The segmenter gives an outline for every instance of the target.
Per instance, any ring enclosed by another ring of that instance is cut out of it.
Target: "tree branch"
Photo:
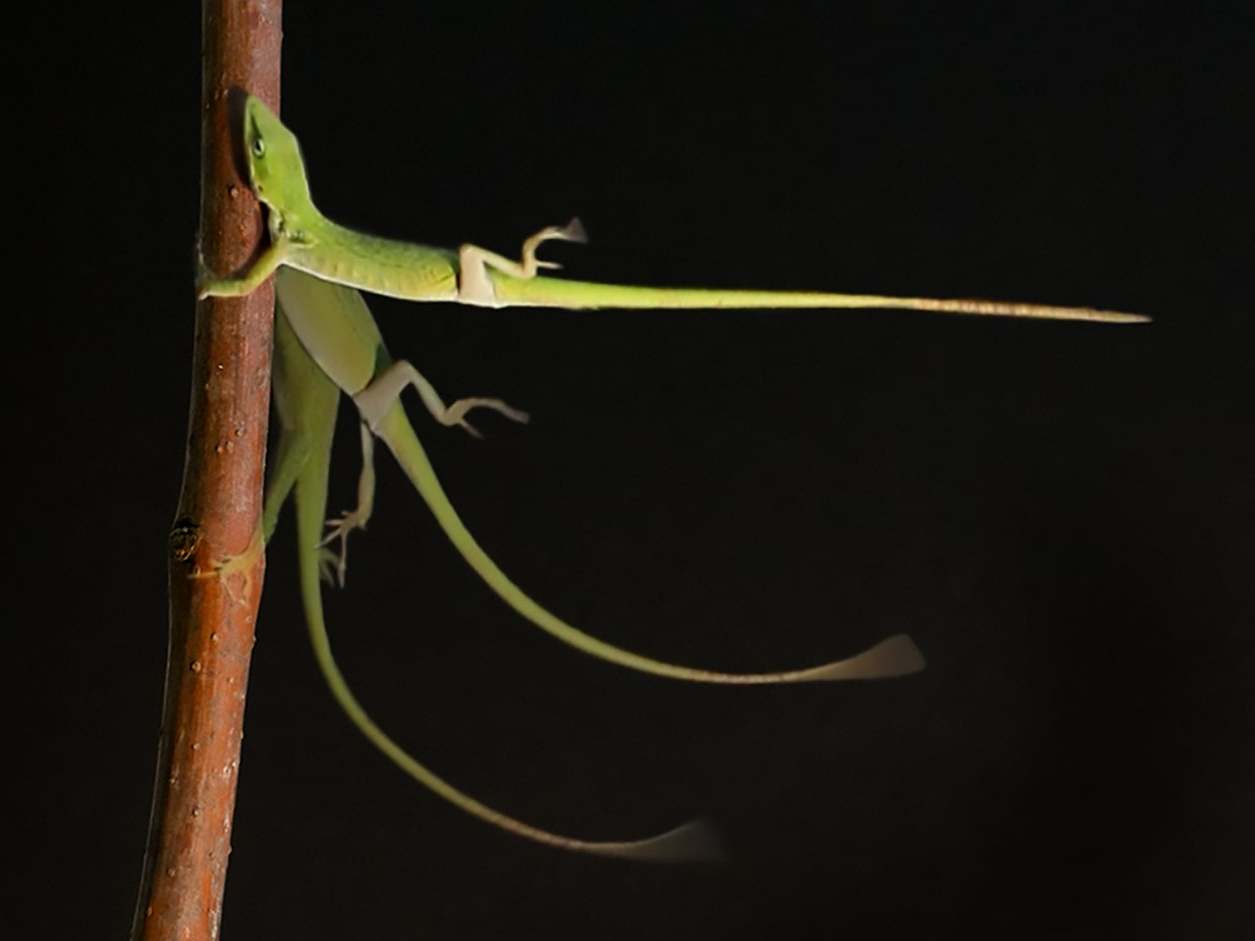
[[[169,549],[169,641],[162,723],[147,847],[132,934],[133,941],[212,941],[218,935],[235,797],[247,678],[264,567],[260,533],[261,497],[267,426],[274,287],[269,283],[246,298],[210,298],[197,306],[188,440],[183,484]],[[278,111],[282,0],[203,0],[202,157],[200,247],[206,267],[217,273],[237,271],[256,253],[265,233],[260,208],[238,170],[239,99],[242,89],[254,93]]]

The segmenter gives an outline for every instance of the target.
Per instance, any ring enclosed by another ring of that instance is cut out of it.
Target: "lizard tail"
[[[410,755],[374,722],[350,689],[333,656],[322,607],[320,569],[323,506],[320,501],[301,500],[302,487],[312,493],[325,493],[327,468],[311,461],[296,486],[297,523],[300,552],[300,579],[302,599],[316,661],[336,701],[364,736],[406,773],[439,796],[478,819],[523,838],[570,851],[651,862],[684,862],[716,860],[722,856],[716,833],[710,824],[698,819],[651,838],[629,841],[589,841],[551,832],[517,820],[478,801],[441,778]],[[320,481],[311,475],[321,475]]]
[[[728,673],[682,666],[643,656],[608,643],[579,630],[543,608],[515,585],[475,541],[448,500],[420,443],[398,401],[378,425],[374,432],[388,445],[445,532],[466,561],[505,602],[533,624],[567,644],[593,656],[639,671],[676,679],[711,683],[749,685],[884,678],[916,672],[924,668],[924,658],[912,640],[904,634],[894,635],[855,656],[809,668],[767,673]]]

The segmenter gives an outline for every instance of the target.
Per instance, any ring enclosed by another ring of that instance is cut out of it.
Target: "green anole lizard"
[[[827,293],[648,287],[602,284],[536,276],[539,269],[559,266],[536,258],[536,249],[545,240],[585,241],[584,230],[578,221],[544,228],[525,240],[518,262],[469,243],[452,250],[382,238],[350,230],[324,217],[313,204],[297,139],[261,101],[250,95],[245,101],[243,134],[249,180],[259,200],[267,206],[271,244],[240,278],[201,280],[198,297],[248,295],[280,266],[294,267],[326,280],[374,293],[415,301],[451,301],[485,307],[530,306],[570,309],[598,308],[890,308],[967,314],[1117,322],[1141,322],[1149,319],[1141,315],[1084,308],[965,299],[937,299]]]
[[[547,239],[585,240],[579,221],[541,230],[526,241],[518,263],[469,244],[453,251],[384,239],[347,230],[324,218],[313,206],[296,138],[259,99],[249,97],[245,103],[244,138],[250,182],[269,212],[270,245],[240,279],[201,280],[199,297],[247,294],[277,271],[274,386],[281,433],[266,492],[262,533],[268,541],[288,493],[295,495],[301,591],[318,663],[340,704],[365,735],[409,774],[467,812],[524,837],[565,848],[607,855],[657,859],[693,858],[713,853],[711,834],[699,821],[646,841],[591,842],[550,833],[509,818],[446,784],[393,743],[356,702],[332,656],[322,611],[319,579],[334,572],[343,583],[348,534],[368,521],[373,501],[372,438],[387,444],[455,546],[483,579],[521,615],[565,642],[595,656],[644,672],[693,681],[745,684],[875,678],[901,675],[922,669],[924,660],[910,638],[898,634],[851,658],[806,669],[760,674],[728,674],[665,663],[604,643],[563,622],[525,595],[477,545],[448,501],[401,406],[399,394],[411,384],[438,422],[476,433],[465,417],[474,407],[493,409],[519,422],[528,416],[496,398],[470,398],[445,406],[434,389],[409,363],[390,359],[378,329],[357,288],[412,300],[447,300],[484,306],[613,307],[893,307],[962,313],[1133,322],[1147,318],[1117,312],[1023,304],[837,294],[630,287],[536,277],[537,269],[556,265],[536,259],[536,248]],[[352,395],[360,413],[363,462],[356,508],[333,523],[330,537],[322,537],[333,430],[340,392]],[[338,558],[323,547],[337,537],[342,544]]]

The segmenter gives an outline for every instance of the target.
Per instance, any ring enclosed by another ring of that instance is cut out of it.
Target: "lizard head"
[[[283,212],[303,207],[310,203],[310,192],[298,141],[273,112],[259,99],[250,95],[245,101],[243,126],[244,153],[250,184],[259,199],[274,211]]]

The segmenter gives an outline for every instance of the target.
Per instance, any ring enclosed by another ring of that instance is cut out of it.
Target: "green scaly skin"
[[[717,842],[707,825],[697,820],[650,840],[592,843],[532,827],[485,806],[442,780],[404,751],[374,723],[351,692],[332,655],[322,607],[319,580],[335,571],[334,555],[324,548],[323,531],[333,433],[340,392],[358,393],[369,388],[372,379],[392,364],[369,311],[358,292],[289,269],[279,272],[274,365],[275,404],[281,431],[268,482],[262,528],[267,541],[274,530],[282,504],[292,493],[296,509],[298,552],[302,598],[317,663],[341,707],[367,738],[412,777],[468,813],[515,834],[564,849],[644,860],[670,861],[712,858],[718,855]],[[677,679],[719,683],[750,684],[874,678],[906,674],[923,668],[923,658],[909,638],[898,634],[849,659],[809,669],[763,674],[730,674],[681,666],[632,653],[592,637],[551,614],[519,589],[479,547],[448,500],[398,399],[370,431],[388,446],[456,548],[492,589],[525,618],[567,643],[593,655],[627,667]],[[364,504],[347,516],[352,522],[339,534],[366,525],[374,493],[369,455],[364,455]]]
[[[962,314],[1131,323],[1149,319],[1141,315],[1087,308],[967,299],[914,298],[856,294],[624,286],[535,276],[535,267],[555,267],[542,261],[526,265],[528,276],[520,277],[520,264],[466,244],[457,251],[377,237],[350,230],[325,218],[313,204],[298,140],[260,100],[249,95],[244,106],[244,138],[249,179],[258,198],[268,207],[271,245],[242,277],[226,279],[201,278],[199,297],[249,294],[282,264],[329,281],[371,292],[414,301],[453,301],[488,307],[523,306],[571,309],[614,308],[887,308]],[[556,231],[547,237],[583,240],[582,227],[578,235]]]
[[[343,547],[338,564],[322,533],[335,417],[341,392],[354,396],[363,416],[364,462],[357,509],[336,524],[332,536],[342,539],[369,519],[374,489],[369,443],[375,435],[389,447],[455,547],[492,589],[527,620],[589,654],[627,667],[672,678],[715,683],[753,684],[890,677],[922,670],[924,660],[908,637],[896,635],[853,657],[812,668],[761,674],[732,674],[672,664],[618,648],[570,626],[525,595],[479,547],[450,504],[397,398],[400,388],[386,381],[395,364],[358,289],[410,300],[455,301],[482,306],[533,306],[569,308],[885,307],[976,314],[1132,322],[1147,319],[1133,314],[1038,305],[836,294],[634,287],[536,277],[535,247],[546,238],[583,239],[578,223],[542,231],[525,245],[522,262],[513,262],[469,245],[456,251],[358,234],[324,218],[312,202],[298,141],[266,106],[252,96],[246,101],[244,134],[250,183],[268,210],[271,244],[238,279],[201,279],[199,296],[247,295],[277,270],[279,301],[275,347],[275,402],[282,429],[267,488],[262,530],[268,540],[288,494],[295,499],[302,599],[317,661],[338,702],[366,737],[412,777],[465,811],[520,836],[563,848],[606,855],[661,860],[708,858],[718,854],[712,832],[698,821],[646,841],[589,842],[540,830],[490,809],[440,779],[402,750],[368,716],[352,694],[332,655],[321,603],[319,579],[344,570]],[[441,423],[469,426],[463,415],[473,407],[490,406],[519,421],[527,418],[495,399],[466,399],[447,409],[426,381],[415,373],[408,379]]]
[[[268,541],[276,526],[279,510],[291,493],[296,513],[300,587],[313,649],[319,667],[339,704],[365,737],[407,773],[440,796],[474,816],[519,836],[568,850],[651,861],[699,860],[718,858],[718,845],[710,828],[699,820],[651,839],[621,842],[595,842],[566,837],[525,824],[482,804],[441,779],[409,755],[374,722],[354,696],[333,657],[322,608],[320,572],[328,562],[322,536],[333,434],[340,391],[305,350],[281,310],[276,320],[275,359],[275,402],[282,432],[267,488],[262,530]],[[409,427],[398,404],[398,422]]]

